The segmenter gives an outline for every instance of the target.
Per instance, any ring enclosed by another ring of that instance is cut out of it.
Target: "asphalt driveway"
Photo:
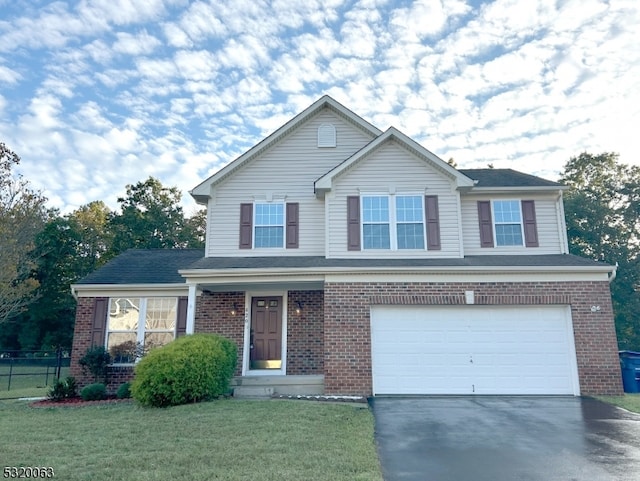
[[[592,399],[565,397],[416,397],[412,398],[376,397],[372,402],[376,425],[376,438],[385,481],[627,481],[640,480],[640,415],[635,415]]]

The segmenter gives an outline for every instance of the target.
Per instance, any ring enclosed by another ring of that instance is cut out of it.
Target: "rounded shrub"
[[[86,386],[81,390],[80,395],[83,400],[88,401],[97,400],[101,400],[106,398],[106,386],[101,383],[95,383]]]
[[[116,392],[116,397],[119,399],[127,399],[131,397],[130,385],[129,381],[121,384]]]
[[[213,334],[196,334],[181,337],[164,346],[153,349],[136,365],[134,378],[131,384],[131,394],[136,401],[145,406],[164,407],[201,401],[219,396],[227,392],[236,366],[236,345],[231,341],[221,336]]]

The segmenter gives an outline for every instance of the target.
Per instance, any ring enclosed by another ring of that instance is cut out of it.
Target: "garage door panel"
[[[454,306],[374,306],[371,311],[373,394],[579,394],[572,327],[569,308],[565,306],[533,307]]]

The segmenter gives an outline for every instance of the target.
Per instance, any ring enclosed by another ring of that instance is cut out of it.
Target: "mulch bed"
[[[132,399],[119,399],[114,396],[111,396],[104,400],[86,401],[79,397],[67,399],[60,401],[54,401],[47,399],[40,400],[30,403],[30,406],[38,408],[43,407],[77,407],[97,405],[103,405],[125,403],[129,403],[133,401]]]

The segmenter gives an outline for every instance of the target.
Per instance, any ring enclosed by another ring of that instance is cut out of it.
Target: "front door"
[[[250,344],[250,369],[254,370],[273,369],[281,369],[282,365],[282,297],[265,297],[252,297]]]

